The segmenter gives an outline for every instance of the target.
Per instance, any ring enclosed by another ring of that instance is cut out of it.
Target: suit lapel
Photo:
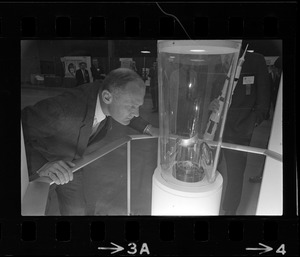
[[[111,127],[111,117],[107,116],[99,125],[97,129],[97,130],[94,135],[90,138],[89,143],[90,144],[97,141],[101,140],[106,135],[108,131]]]
[[[101,84],[95,83],[92,84],[88,86],[90,86],[90,90],[88,94],[87,101],[86,106],[87,104],[87,109],[86,114],[81,124],[78,139],[77,146],[76,157],[81,157],[83,154],[87,146],[90,136],[92,132],[92,127],[95,113],[96,103],[98,92]]]

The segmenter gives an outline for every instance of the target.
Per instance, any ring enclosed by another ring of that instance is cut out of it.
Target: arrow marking
[[[114,251],[110,253],[113,254],[120,251],[124,250],[124,248],[118,245],[113,243],[113,242],[110,243],[116,247],[98,247],[99,250],[114,250]]]
[[[273,248],[268,246],[261,243],[258,244],[262,246],[265,248],[246,248],[246,250],[263,250],[265,251],[258,253],[261,254],[274,250],[273,249]]]

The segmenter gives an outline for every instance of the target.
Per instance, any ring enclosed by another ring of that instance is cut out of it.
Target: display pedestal
[[[219,215],[223,183],[223,179],[220,173],[216,172],[216,178],[215,182],[210,184],[207,180],[206,177],[201,181],[193,183],[183,182],[174,178],[171,173],[166,173],[162,176],[162,171],[158,168],[154,172],[152,184],[152,204],[151,213],[152,215],[185,216],[204,216]]]

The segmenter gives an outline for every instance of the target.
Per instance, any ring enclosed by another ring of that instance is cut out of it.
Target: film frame
[[[296,145],[292,143],[296,135],[296,99],[295,95],[296,67],[296,3],[283,3],[273,2],[261,4],[257,3],[191,3],[185,4],[185,13],[180,8],[181,3],[161,3],[170,13],[175,14],[187,29],[192,38],[203,39],[233,38],[260,39],[283,39],[283,65],[285,69],[285,83],[292,86],[284,88],[283,115],[284,119],[283,130],[284,141],[292,144],[284,144],[284,171],[292,171],[283,175],[283,216],[233,217],[228,216],[210,217],[72,217],[22,217],[20,209],[20,193],[13,185],[20,189],[19,133],[20,129],[19,120],[20,101],[19,97],[20,73],[20,40],[27,39],[187,39],[186,35],[176,21],[160,12],[155,3],[128,3],[122,8],[114,8],[117,3],[85,3],[85,15],[81,14],[82,2],[56,4],[0,3],[1,76],[4,80],[1,90],[2,116],[7,126],[3,133],[9,134],[3,141],[6,151],[1,179],[5,184],[1,189],[1,202],[5,204],[1,209],[0,226],[0,255],[38,255],[42,254],[53,255],[170,255],[174,256],[203,255],[258,255],[264,250],[246,251],[247,247],[260,247],[268,246],[272,248],[266,255],[274,254],[278,255],[295,256],[299,254],[297,181],[296,170]],[[119,249],[117,245],[125,249],[112,253],[116,250],[99,251],[98,247],[109,247]],[[19,181],[10,184],[3,181]],[[17,153],[18,161],[14,160]]]

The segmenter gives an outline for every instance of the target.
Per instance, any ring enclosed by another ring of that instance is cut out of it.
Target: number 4
[[[285,244],[281,244],[281,245],[276,251],[276,253],[282,253],[280,254],[285,255],[286,251],[285,250]]]

